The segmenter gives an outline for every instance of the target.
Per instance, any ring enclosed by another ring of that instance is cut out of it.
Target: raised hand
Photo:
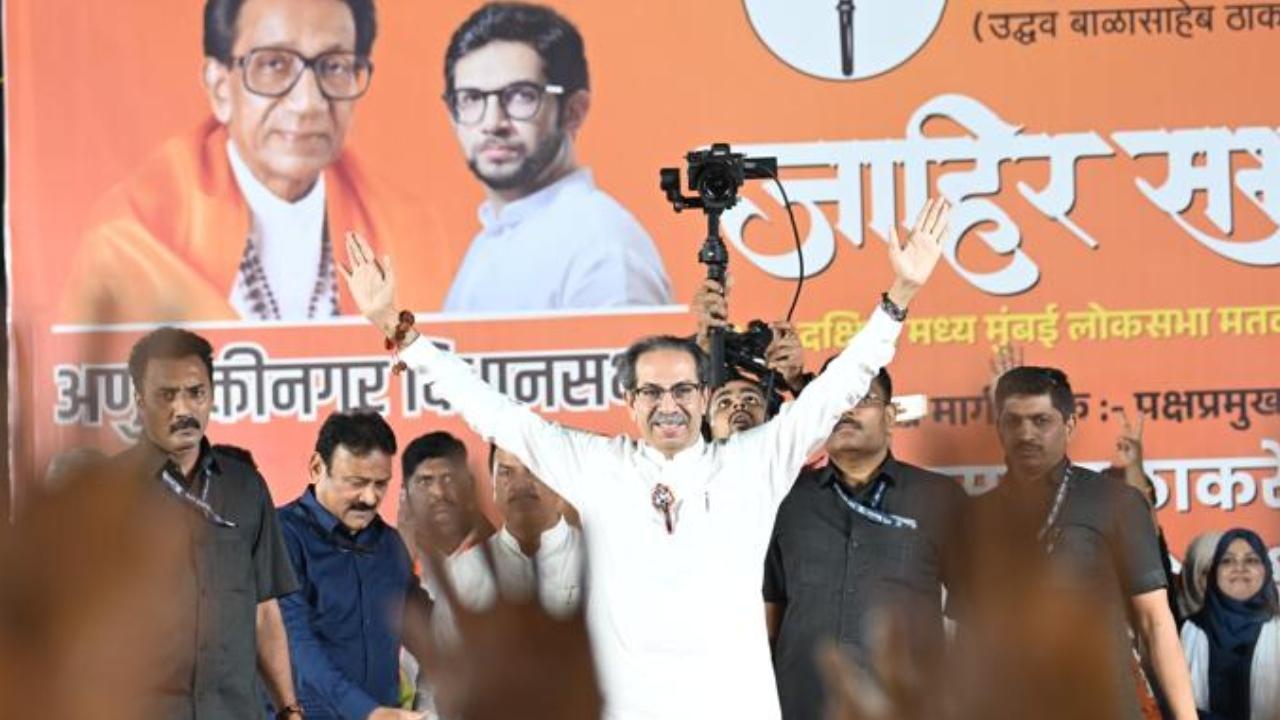
[[[598,684],[582,606],[565,619],[551,615],[542,606],[536,590],[528,597],[515,597],[503,591],[486,544],[479,545],[498,590],[493,608],[481,611],[468,610],[460,601],[438,553],[428,553],[427,559],[454,616],[462,640],[457,647],[441,647],[437,644],[423,661],[425,671],[437,692],[436,700],[442,714],[476,720],[504,720],[517,717],[526,720],[599,720],[603,702]]]
[[[890,228],[889,247],[890,261],[895,274],[894,283],[889,292],[890,300],[900,307],[905,307],[931,275],[941,255],[941,240],[947,230],[950,205],[944,198],[933,198],[925,205],[905,242],[900,241],[896,229]]]
[[[986,389],[988,396],[993,408],[995,407],[995,394],[998,381],[1004,374],[1013,369],[1024,365],[1024,353],[1021,347],[1008,343],[1004,343],[995,347],[993,356],[989,364],[990,372],[990,381]]]
[[[796,331],[790,322],[778,321],[770,324],[773,334],[773,339],[766,351],[766,361],[769,368],[778,371],[791,389],[798,392],[802,383],[803,367],[803,348]]]
[[[361,314],[390,337],[394,334],[398,314],[395,308],[395,278],[390,256],[384,256],[381,261],[376,258],[369,243],[356,232],[349,231],[344,238],[348,263],[339,265],[341,274]]]
[[[1118,407],[1113,409],[1112,414],[1119,417],[1122,430],[1116,440],[1115,454],[1112,459],[1112,466],[1123,468],[1137,467],[1141,468],[1143,456],[1142,451],[1142,438],[1145,415],[1138,413],[1135,424],[1130,422],[1124,409]]]
[[[713,280],[705,280],[698,288],[689,306],[697,318],[697,342],[704,351],[709,350],[708,330],[713,327],[728,327],[728,313],[727,298],[728,288]],[[731,285],[730,281],[725,285]]]

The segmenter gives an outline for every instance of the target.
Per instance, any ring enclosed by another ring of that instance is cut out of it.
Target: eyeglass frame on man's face
[[[864,395],[855,403],[854,408],[865,408],[877,406],[888,406],[893,400],[881,396],[874,391],[870,391]]]
[[[309,57],[292,49],[268,46],[253,48],[242,55],[231,58],[231,66],[241,69],[241,80],[245,89],[252,94],[269,98],[278,98],[286,96],[291,93],[307,70],[311,70],[317,81],[317,86],[323,96],[330,101],[353,101],[363,96],[369,89],[374,68],[372,61],[367,57],[354,52],[342,50],[331,50]],[[265,52],[274,52],[290,56],[295,62],[296,71],[293,77],[283,89],[277,92],[265,92],[254,87],[250,80],[249,61],[256,55]],[[323,60],[335,56],[351,58],[353,67],[357,71],[362,68],[364,72],[364,79],[358,91],[352,95],[339,95],[331,93],[317,69],[319,63]]]
[[[457,124],[470,127],[481,124],[487,114],[490,96],[497,97],[499,107],[508,119],[516,121],[527,121],[533,119],[540,112],[546,95],[563,96],[566,91],[562,85],[523,80],[510,83],[494,90],[483,90],[468,87],[456,88],[443,94],[442,99],[445,103],[450,115]],[[537,96],[532,108],[527,114],[513,113],[509,106],[512,101],[506,94],[519,89],[526,89],[536,91]],[[474,107],[479,107],[478,116],[471,120],[464,120],[457,106],[459,92],[473,93],[479,101]]]
[[[635,401],[654,406],[659,405],[668,394],[677,405],[686,405],[694,401],[698,394],[704,387],[703,383],[684,381],[665,388],[651,383],[640,386],[629,391]]]

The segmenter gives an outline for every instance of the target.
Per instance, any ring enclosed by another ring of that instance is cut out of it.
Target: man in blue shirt
[[[349,720],[419,720],[424,715],[399,709],[399,649],[403,638],[411,650],[422,648],[416,640],[425,636],[429,604],[414,574],[409,555],[399,534],[376,513],[391,481],[396,442],[392,429],[380,415],[369,410],[330,414],[322,426],[309,467],[311,483],[300,498],[278,510],[285,540],[301,589],[281,599],[297,681],[298,695],[307,717]]]

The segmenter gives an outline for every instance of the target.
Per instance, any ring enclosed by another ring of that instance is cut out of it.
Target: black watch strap
[[[880,307],[892,318],[896,321],[901,322],[905,321],[908,312],[906,308],[898,307],[889,297],[888,292],[882,292]]]

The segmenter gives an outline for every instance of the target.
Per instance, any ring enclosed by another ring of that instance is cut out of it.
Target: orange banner
[[[657,185],[659,167],[682,167],[685,151],[722,141],[751,156],[774,156],[798,223],[806,281],[794,318],[813,370],[857,330],[891,277],[884,246],[891,229],[910,222],[929,196],[944,195],[954,206],[944,265],[915,304],[892,369],[898,391],[929,396],[925,418],[896,432],[895,453],[981,485],[1001,460],[984,391],[993,345],[1025,347],[1026,362],[1063,367],[1081,397],[1075,460],[1106,463],[1118,431],[1115,409],[1145,415],[1148,470],[1158,481],[1160,518],[1176,553],[1200,530],[1244,525],[1280,545],[1280,274],[1280,99],[1257,83],[1254,69],[1276,58],[1280,5],[1261,3],[1030,3],[964,2],[858,3],[844,26],[835,2],[553,2],[581,31],[590,74],[589,93],[558,96],[584,198],[532,217],[542,244],[501,245],[504,215],[480,211],[487,190],[467,165],[478,131],[457,123],[442,99],[449,40],[477,3],[380,1],[368,91],[325,120],[343,131],[321,136],[271,126],[283,111],[248,103],[242,84],[261,55],[220,69],[201,52],[202,2],[122,3],[76,0],[12,0],[6,4],[10,265],[17,467],[36,477],[51,454],[70,445],[96,441],[117,449],[136,436],[126,358],[130,344],[159,321],[178,317],[212,340],[217,351],[215,439],[253,449],[279,503],[299,492],[319,420],[335,408],[371,405],[386,410],[402,441],[436,428],[458,433],[483,457],[478,439],[412,376],[391,377],[377,334],[356,317],[344,290],[328,283],[343,250],[298,254],[298,266],[322,281],[303,283],[299,301],[254,295],[251,268],[273,262],[269,243],[259,258],[246,238],[274,232],[258,192],[287,192],[286,164],[271,178],[273,141],[326,152],[319,238],[357,228],[392,257],[419,328],[468,357],[493,384],[560,421],[612,433],[630,429],[615,378],[614,355],[638,335],[694,330],[686,304],[706,272],[696,259],[706,228],[700,212],[675,213]],[[750,180],[721,224],[729,252],[732,319],[782,319],[799,275],[799,258],[777,186]],[[501,164],[514,146],[486,144],[473,162]],[[454,79],[491,70],[458,64]],[[268,32],[241,17],[240,33]]]

